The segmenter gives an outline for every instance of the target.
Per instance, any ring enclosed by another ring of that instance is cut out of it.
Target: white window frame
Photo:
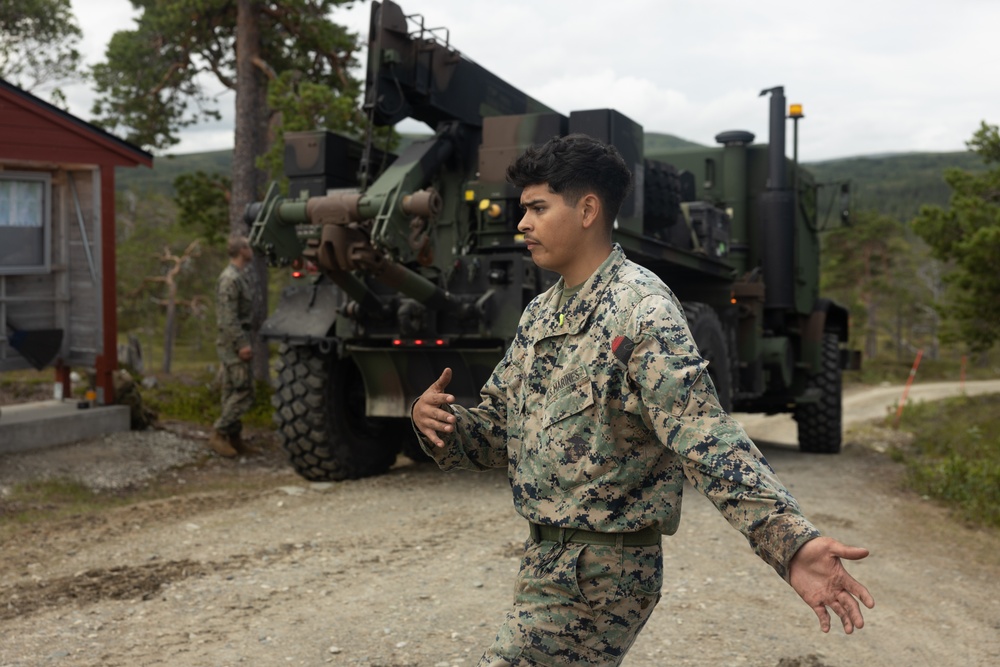
[[[52,197],[52,177],[50,173],[0,170],[0,181],[32,181],[42,183],[41,223],[42,237],[42,259],[41,263],[29,265],[7,265],[0,263],[0,275],[44,274],[51,272],[51,249],[52,227],[51,221]],[[19,229],[19,227],[0,224],[0,230],[11,229]],[[0,243],[6,242],[0,236]]]

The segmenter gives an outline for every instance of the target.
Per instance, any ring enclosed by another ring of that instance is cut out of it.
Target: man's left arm
[[[693,348],[684,350],[684,340],[691,344],[683,327],[674,341],[655,334],[639,334],[629,365],[629,375],[638,387],[643,421],[662,444],[676,454],[691,485],[710,500],[733,527],[743,533],[756,553],[787,580],[789,563],[800,547],[820,534],[802,515],[795,500],[781,483],[738,423],[722,410],[711,387],[706,363]]]
[[[728,522],[744,534],[759,557],[772,566],[818,614],[822,630],[829,630],[828,605],[841,618],[847,633],[864,624],[854,595],[869,607],[874,603],[867,591],[844,570],[839,558],[862,559],[868,551],[847,547],[829,538],[821,538],[819,532],[802,514],[796,502],[741,427],[719,405],[707,371],[707,364],[691,345],[685,329],[681,328],[674,340],[653,335],[639,336],[628,368],[641,393],[643,419],[663,444],[679,455],[687,479],[720,510]]]

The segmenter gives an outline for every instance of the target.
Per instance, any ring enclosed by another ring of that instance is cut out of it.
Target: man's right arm
[[[425,452],[444,469],[460,468],[478,470],[507,466],[508,461],[507,444],[509,431],[507,422],[509,381],[516,373],[510,363],[510,350],[481,391],[481,402],[474,408],[468,409],[455,404],[455,397],[445,391],[451,379],[451,369],[445,369],[440,378],[412,404],[411,414],[414,430]]]

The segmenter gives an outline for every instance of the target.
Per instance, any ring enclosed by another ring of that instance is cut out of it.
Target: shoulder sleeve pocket
[[[680,417],[686,410],[692,394],[707,366],[707,362],[699,356],[682,356],[669,354],[654,342],[649,346],[640,346],[641,353],[633,355],[630,363],[629,374],[640,389],[643,403],[657,406],[661,409],[667,411],[674,417]]]

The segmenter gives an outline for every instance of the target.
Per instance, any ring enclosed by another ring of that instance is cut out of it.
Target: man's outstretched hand
[[[795,554],[789,566],[789,582],[800,596],[813,610],[819,619],[821,629],[824,633],[830,631],[830,617],[827,606],[841,619],[845,633],[851,634],[855,628],[861,628],[865,625],[858,600],[870,609],[874,607],[874,600],[867,589],[850,575],[842,565],[841,559],[860,560],[869,555],[868,549],[847,546],[832,538],[820,537],[806,542]]]
[[[444,407],[454,402],[456,398],[452,395],[444,392],[453,377],[451,368],[445,368],[441,375],[420,397],[416,402],[412,410],[412,419],[418,430],[432,443],[438,447],[443,447],[444,443],[439,437],[438,433],[449,433],[453,431],[456,417]]]

